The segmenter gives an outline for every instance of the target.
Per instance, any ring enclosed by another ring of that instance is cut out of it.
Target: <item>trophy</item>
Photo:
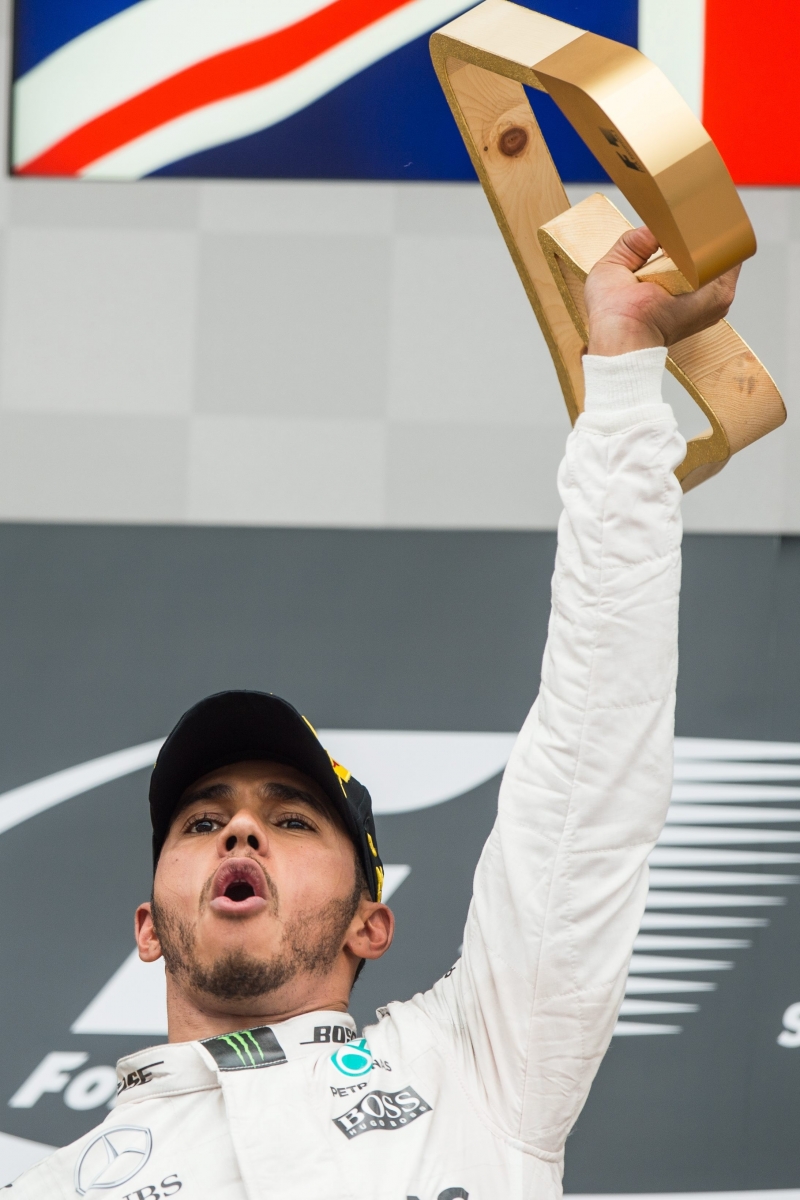
[[[696,289],[756,253],[753,229],[725,164],[703,126],[660,70],[637,50],[503,0],[486,0],[432,34],[430,48],[436,72],[551,352],[572,423],[583,408],[582,356],[588,337],[582,286],[590,269],[631,225],[609,200],[598,192],[572,208],[522,86],[547,92],[663,247],[636,275],[676,294]],[[676,474],[685,492],[721,470],[733,454],[782,424],[787,416],[780,393],[763,364],[725,320],[668,348],[667,367],[708,417],[710,428],[691,440]]]

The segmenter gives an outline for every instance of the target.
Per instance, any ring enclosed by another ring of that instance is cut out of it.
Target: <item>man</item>
[[[310,726],[284,700],[258,693],[222,693],[190,709],[164,744],[150,783],[155,873],[152,900],[136,911],[136,937],[143,960],[166,959],[170,1043],[121,1061],[119,1099],[102,1126],[40,1164],[13,1185],[13,1196],[33,1200],[103,1194],[111,1200],[267,1200],[437,1200],[558,1197],[566,1142],[612,1033],[647,889],[647,859],[666,814],[671,784],[680,553],[680,488],[673,473],[686,447],[659,392],[666,346],[716,322],[726,313],[735,289],[733,274],[679,298],[632,275],[657,248],[646,229],[627,233],[591,274],[585,289],[590,331],[585,410],[570,437],[558,480],[563,500],[550,627],[539,694],[505,770],[496,823],[477,869],[461,959],[428,993],[388,1006],[360,1037],[346,1009],[360,965],[385,953],[392,941],[393,915],[381,901],[382,872],[368,792],[324,752]]]

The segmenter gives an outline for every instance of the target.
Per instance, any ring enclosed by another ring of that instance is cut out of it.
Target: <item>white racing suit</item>
[[[336,1012],[313,1012],[276,1025],[198,1042],[159,1046],[121,1060],[119,1099],[101,1126],[32,1169],[12,1185],[8,1200],[65,1200],[86,1194],[93,1200],[449,1200],[555,1200],[560,1194],[565,1143],[612,1035],[647,890],[647,858],[665,818],[671,789],[680,555],[680,488],[672,472],[686,449],[669,408],[659,397],[664,351],[652,350],[587,362],[587,407],[570,436],[558,479],[563,505],[540,692],[516,744],[501,783],[498,818],[477,867],[461,959],[426,993],[387,1007],[360,1038],[350,1017]]]

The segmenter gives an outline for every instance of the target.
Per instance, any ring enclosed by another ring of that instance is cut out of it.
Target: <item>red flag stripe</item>
[[[800,94],[795,77],[800,56],[800,5],[797,0],[764,0],[758,5],[749,0],[706,0],[706,38],[703,117],[705,125],[721,153],[736,184],[800,185]]]
[[[98,159],[173,119],[211,103],[253,90],[292,72],[344,40],[406,4],[410,0],[335,0],[331,4],[287,28],[203,60],[164,80],[102,114],[72,132],[38,156],[15,169],[16,174],[57,175],[74,175]]]

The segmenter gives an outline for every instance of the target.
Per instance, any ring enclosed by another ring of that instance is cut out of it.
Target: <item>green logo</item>
[[[249,1030],[222,1036],[220,1040],[230,1047],[237,1056],[243,1067],[258,1065],[253,1055],[253,1047],[260,1061],[264,1063],[264,1054],[254,1036]]]
[[[265,1026],[204,1039],[202,1043],[214,1057],[220,1070],[238,1070],[265,1067],[285,1062],[285,1055],[271,1027]]]
[[[331,1057],[331,1061],[338,1071],[349,1077],[355,1077],[367,1074],[372,1069],[373,1059],[365,1038],[354,1041],[335,1052]]]

